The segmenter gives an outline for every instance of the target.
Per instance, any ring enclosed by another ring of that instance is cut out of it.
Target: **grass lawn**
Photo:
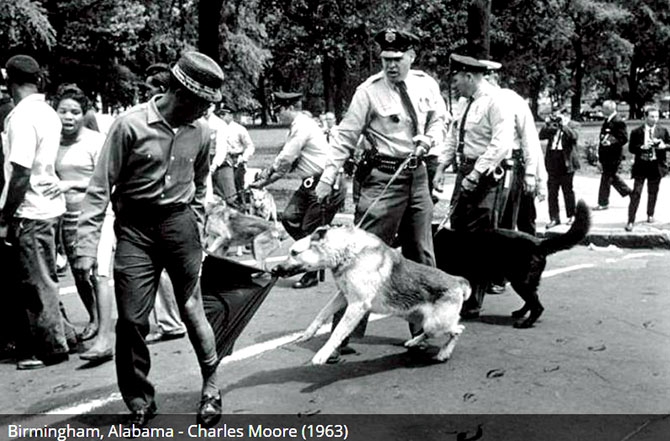
[[[270,128],[250,128],[249,132],[257,151],[251,158],[248,166],[262,169],[270,166],[273,160],[282,147],[289,129],[272,127]],[[579,136],[578,147],[580,155],[582,168],[577,172],[578,175],[587,176],[599,176],[600,172],[597,166],[590,165],[586,158],[587,146],[597,144],[600,128],[600,123],[585,123],[578,128]],[[300,186],[300,181],[296,179],[282,179],[267,187],[274,196],[279,212],[285,208],[291,195]],[[632,157],[625,146],[626,159],[622,165],[622,176],[628,176],[632,162]],[[341,212],[348,213],[353,213],[354,208],[350,192],[351,183],[349,179],[349,195],[346,199],[345,206]],[[446,215],[447,208],[444,202],[436,205],[435,219],[440,220]],[[627,124],[630,130],[640,123],[631,121]],[[453,179],[453,175],[449,175],[448,179]]]

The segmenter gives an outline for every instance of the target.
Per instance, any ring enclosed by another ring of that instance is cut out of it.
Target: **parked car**
[[[581,119],[584,121],[601,121],[605,119],[605,117],[601,110],[597,109],[588,109],[586,110],[582,110],[580,113]]]

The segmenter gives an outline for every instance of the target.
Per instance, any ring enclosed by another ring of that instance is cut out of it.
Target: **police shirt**
[[[281,175],[291,173],[300,179],[320,174],[323,170],[330,157],[330,147],[322,128],[310,117],[300,111],[295,117],[291,124],[287,139],[282,149],[275,159],[272,168]]]
[[[495,169],[505,158],[510,156],[513,143],[514,123],[512,119],[513,115],[503,98],[498,89],[483,79],[472,97],[473,101],[465,118],[464,148],[463,153],[467,159],[476,160],[474,168],[482,174]],[[447,138],[445,151],[440,161],[450,165],[457,152],[461,121],[463,117],[462,114]]]
[[[415,147],[412,120],[402,103],[397,87],[380,72],[372,76],[357,88],[346,115],[337,127],[336,136],[332,137],[333,158],[328,164],[321,180],[332,185],[338,170],[356,147],[360,134],[366,134],[366,139],[376,147],[379,154],[399,158],[404,158],[415,152]],[[431,138],[431,145],[440,145],[443,141],[447,110],[437,82],[426,73],[418,70],[410,70],[405,81],[406,87],[417,117],[418,135],[425,135]]]
[[[535,175],[543,155],[538,133],[532,113],[527,103],[519,94],[512,90],[508,89],[501,89],[500,91],[505,101],[513,109],[514,125],[514,141],[513,150],[522,149],[525,164],[525,174],[530,175]]]

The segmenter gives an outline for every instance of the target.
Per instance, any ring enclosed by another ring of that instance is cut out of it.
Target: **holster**
[[[361,158],[356,167],[356,170],[354,175],[354,179],[360,183],[364,181],[366,177],[370,174],[375,165],[376,149],[372,147],[372,149],[364,151]]]

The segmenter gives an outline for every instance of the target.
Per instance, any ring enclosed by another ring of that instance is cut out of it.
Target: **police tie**
[[[465,126],[467,115],[469,111],[474,100],[473,98],[469,98],[468,103],[461,119],[460,123],[459,132],[458,144],[457,153],[463,153],[464,147]]]
[[[404,81],[398,81],[397,84],[397,88],[400,95],[403,106],[409,115],[412,122],[412,130],[413,136],[416,136],[418,132],[418,119],[414,108],[410,98],[408,94],[406,85]]]

